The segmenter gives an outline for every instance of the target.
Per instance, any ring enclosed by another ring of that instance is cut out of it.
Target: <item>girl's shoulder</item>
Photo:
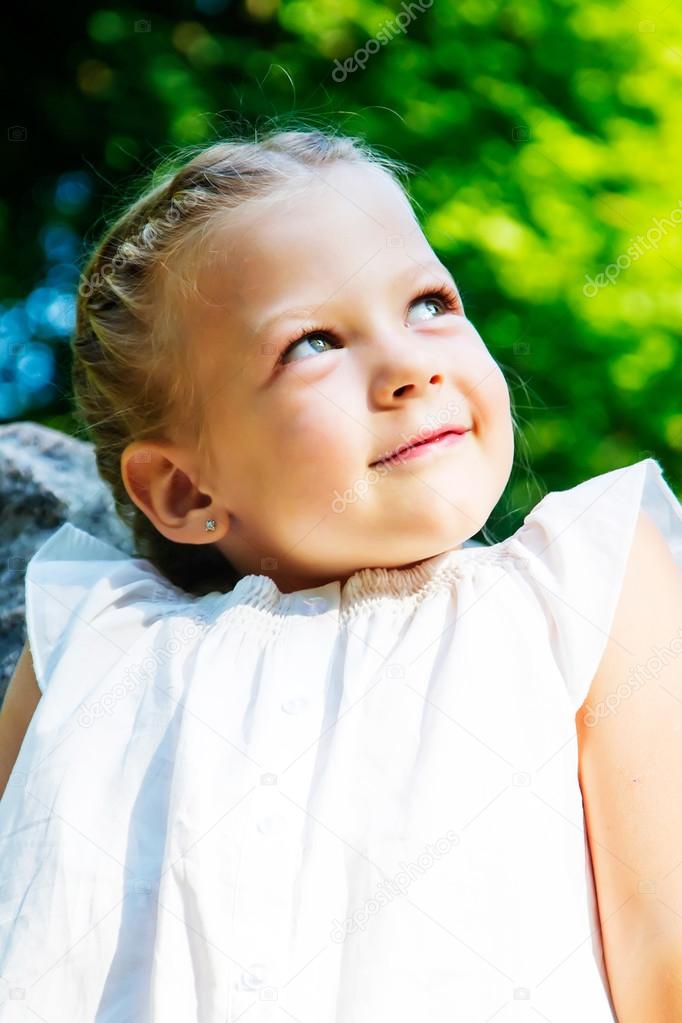
[[[26,630],[39,689],[44,692],[54,664],[69,642],[77,643],[103,662],[110,651],[114,656],[135,640],[141,629],[170,606],[190,602],[192,597],[170,583],[148,560],[134,557],[66,521],[41,544],[27,563],[24,582]],[[118,613],[110,623],[106,618],[112,608]]]
[[[573,570],[598,576],[613,570],[623,570],[639,517],[642,512],[650,517],[671,547],[677,559],[681,558],[682,505],[664,475],[661,465],[651,456],[635,463],[594,476],[570,488],[552,491],[545,495],[525,517],[522,526],[506,542],[515,554],[521,547],[525,556],[545,564],[549,570],[566,572]]]
[[[550,529],[553,533],[583,520],[581,525],[590,529],[616,522],[631,529],[640,509],[644,508],[666,529],[680,522],[680,502],[665,477],[661,464],[651,456],[634,463],[594,476],[570,488],[549,491],[526,516],[523,524],[517,532],[526,543],[536,537],[540,527]]]
[[[682,505],[664,475],[661,465],[651,456],[633,464],[592,477],[570,488],[547,493],[526,516],[521,527],[505,543],[516,562],[524,566],[533,584],[536,596],[553,625],[553,639],[556,655],[565,677],[574,710],[581,706],[605,648],[612,625],[639,519],[642,514],[648,517],[660,533],[678,566],[682,569]]]

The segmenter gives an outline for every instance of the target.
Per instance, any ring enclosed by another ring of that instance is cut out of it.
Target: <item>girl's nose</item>
[[[397,398],[422,396],[429,385],[441,385],[445,380],[444,363],[444,354],[434,346],[420,346],[414,337],[407,337],[397,342],[393,340],[385,341],[378,350],[374,347],[371,388],[372,396],[377,404],[391,402]]]

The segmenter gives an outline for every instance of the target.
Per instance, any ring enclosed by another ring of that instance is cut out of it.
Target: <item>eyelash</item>
[[[461,310],[461,303],[458,295],[452,287],[445,284],[435,289],[426,287],[412,298],[411,305],[422,299],[435,297],[440,299],[448,312],[453,312]],[[291,349],[302,340],[309,337],[325,334],[337,340],[335,330],[322,326],[311,330],[305,327],[292,339],[286,345],[279,355],[278,363],[285,366],[289,364],[281,362]]]

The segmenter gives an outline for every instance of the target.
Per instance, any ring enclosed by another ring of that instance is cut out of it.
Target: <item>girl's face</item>
[[[318,172],[311,187],[264,211],[247,210],[238,223],[210,233],[211,259],[203,263],[182,320],[194,348],[211,462],[198,468],[196,486],[213,501],[200,510],[217,521],[214,541],[239,572],[269,575],[283,592],[345,580],[359,568],[405,566],[460,545],[482,528],[506,486],[513,463],[513,431],[508,390],[503,374],[464,311],[453,278],[432,251],[399,187],[379,168],[338,163]],[[470,428],[456,442],[426,445],[418,457],[375,464],[398,447],[422,441],[426,432],[449,426]]]

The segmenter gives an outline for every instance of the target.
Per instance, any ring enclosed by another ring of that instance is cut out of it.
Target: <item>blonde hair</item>
[[[403,189],[402,178],[410,173],[408,165],[373,150],[365,141],[330,130],[272,130],[259,139],[234,138],[182,153],[154,169],[146,186],[106,228],[84,266],[78,294],[71,377],[75,403],[74,414],[94,443],[97,471],[112,492],[117,515],[132,532],[135,556],[147,559],[175,585],[195,595],[232,588],[241,576],[213,544],[187,544],[167,540],[128,495],[121,473],[121,455],[130,442],[149,439],[167,440],[179,426],[201,453],[204,449],[200,395],[196,393],[190,349],[176,323],[167,275],[184,283],[184,260],[196,261],[199,246],[219,215],[228,219],[246,206],[281,199],[308,185],[318,169],[339,161],[377,165]]]

